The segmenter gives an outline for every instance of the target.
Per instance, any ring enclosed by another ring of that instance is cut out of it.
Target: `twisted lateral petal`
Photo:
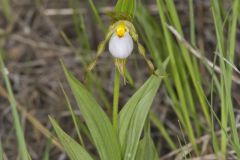
[[[113,57],[118,58],[122,59],[126,58],[132,53],[133,49],[133,42],[132,37],[128,34],[130,33],[126,32],[123,37],[119,37],[114,33],[111,38],[109,42],[109,50]]]

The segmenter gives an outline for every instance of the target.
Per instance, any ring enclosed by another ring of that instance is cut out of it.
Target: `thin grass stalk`
[[[166,130],[164,126],[155,113],[151,112],[150,112],[149,116],[151,121],[158,129],[161,134],[167,142],[171,148],[173,150],[177,149],[177,147],[175,143],[173,141],[169,135],[167,130]]]
[[[228,84],[227,96],[227,101],[229,105],[229,110],[230,124],[232,132],[233,138],[232,138],[235,145],[233,146],[237,154],[238,158],[240,158],[240,146],[237,128],[236,127],[235,117],[233,109],[232,98],[232,89],[231,91],[232,85],[232,79],[228,77],[231,76],[232,76],[232,67],[228,65],[227,66],[227,78],[226,76]],[[233,3],[233,7],[231,23],[229,25],[230,30],[229,40],[229,59],[230,63],[234,64],[234,59],[236,43],[236,33],[238,16],[238,12],[239,4],[240,4],[239,0],[235,0]]]
[[[189,13],[190,27],[190,36],[191,44],[194,46],[196,46],[196,41],[195,28],[194,15],[193,0],[190,0],[188,1],[189,5]]]
[[[73,110],[69,99],[62,85],[63,84],[60,84],[62,91],[65,97],[68,109],[70,111],[72,119],[74,123],[74,124],[77,134],[78,137],[81,145],[84,149],[85,147],[85,145],[81,134],[77,123],[76,115]]]
[[[19,153],[20,151],[20,156],[22,160],[29,160],[31,159],[28,153],[23,131],[22,127],[20,123],[20,118],[17,110],[17,106],[15,98],[12,89],[12,85],[11,87],[10,81],[8,77],[8,71],[4,64],[2,56],[3,56],[3,52],[0,48],[0,65],[4,81],[5,82],[8,93],[8,98],[10,103],[14,124],[15,129],[18,143]]]
[[[224,134],[224,130],[226,130],[228,121],[228,109],[226,99],[226,94],[225,96],[226,90],[225,86],[226,82],[226,77],[223,75],[226,75],[226,67],[224,62],[221,58],[220,61],[220,65],[222,73],[220,77],[221,77],[220,83],[221,91],[220,89],[221,105],[221,125],[223,128],[222,127],[221,140],[221,153],[224,157],[226,153],[227,141],[227,136],[228,135]],[[214,0],[211,1],[212,5],[212,9],[214,21],[215,28],[217,39],[217,46],[221,56],[225,57],[224,55],[225,49],[224,45],[223,24],[221,16],[220,9],[218,1]]]
[[[84,50],[89,51],[90,51],[91,48],[90,47],[89,41],[86,29],[85,22],[83,16],[83,15],[80,8],[76,6],[82,5],[79,3],[81,2],[77,2],[72,0],[68,0],[68,4],[72,9],[73,7],[73,13],[72,18],[74,26],[74,29],[77,35],[78,41],[79,39],[80,44]],[[78,11],[79,10],[81,11]]]
[[[216,63],[217,59],[217,55],[215,55],[214,58],[213,64],[213,68],[209,68],[207,65],[207,69],[208,69],[210,73],[212,78],[210,87],[211,87],[210,90],[211,90],[210,93],[210,106],[208,106],[212,109],[210,110],[212,123],[211,132],[212,137],[213,147],[214,152],[218,154],[220,150],[218,141],[217,137],[215,133],[214,122],[214,115],[213,111],[214,113],[213,104],[213,93],[214,83],[215,85],[219,91],[220,89],[220,85],[218,80],[215,74],[214,68],[215,68]]]
[[[46,146],[44,150],[43,157],[42,159],[45,160],[49,160],[50,156],[50,152],[52,145],[51,139],[48,139]]]
[[[197,47],[196,37],[196,33],[195,30],[196,32],[195,22],[194,5],[193,0],[189,0],[188,3],[189,1],[189,13],[190,29],[190,40],[191,44],[195,47]],[[193,59],[193,64],[196,70],[197,69],[198,69],[199,66],[198,65],[197,60],[194,56]],[[201,75],[200,77],[200,72],[196,73],[197,77],[198,75],[197,79],[200,79]],[[202,53],[204,53],[203,51]]]
[[[96,20],[99,25],[101,30],[105,32],[106,30],[102,21],[99,14],[97,9],[93,1],[94,0],[88,0],[89,3],[94,14]]]

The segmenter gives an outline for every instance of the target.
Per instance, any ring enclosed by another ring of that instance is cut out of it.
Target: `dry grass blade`
[[[199,157],[191,158],[191,160],[219,160],[220,158],[215,154],[210,154],[202,156]],[[228,157],[228,159],[237,159],[237,157],[233,156],[237,153],[234,151],[229,151],[228,154],[230,156],[235,157],[233,158]]]
[[[44,42],[35,41],[29,38],[24,37],[18,34],[13,34],[9,37],[12,39],[21,43],[23,43],[30,46],[37,48],[43,49],[47,49],[52,50],[63,53],[70,53],[74,51],[74,50],[68,47],[63,46],[49,45],[48,43]]]
[[[43,10],[43,14],[47,16],[61,16],[72,15],[74,14],[74,9],[72,8],[64,8],[60,9],[51,8]],[[112,6],[105,6],[107,7],[103,7],[99,8],[99,13],[101,14],[105,14],[113,11],[114,9],[114,7]],[[147,7],[152,14],[157,14],[158,12],[156,5],[148,5]],[[87,13],[87,9],[83,8],[79,9],[81,10],[76,10],[75,12],[78,14],[85,14]]]
[[[192,160],[217,160],[218,159],[215,154],[212,154],[203,156],[200,157],[192,158]]]

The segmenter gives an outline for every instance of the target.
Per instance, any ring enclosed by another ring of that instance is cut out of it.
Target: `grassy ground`
[[[149,115],[142,130],[142,139],[155,144],[155,149],[160,159],[240,159],[239,135],[240,75],[239,69],[240,49],[240,30],[239,26],[240,14],[240,0],[234,0],[211,0],[205,1],[183,0],[152,0],[148,1],[137,2],[134,17],[132,21],[139,35],[139,39],[146,49],[146,55],[154,64],[155,68],[161,67],[165,60],[169,59],[166,71],[161,75],[162,83],[155,97],[152,90],[145,88],[151,95],[147,102],[154,98]],[[48,120],[50,114],[67,133],[89,151],[91,156],[97,159],[98,155],[104,157],[104,153],[95,148],[92,142],[96,143],[84,113],[79,111],[77,103],[74,98],[64,74],[60,61],[62,59],[67,69],[73,73],[77,79],[83,82],[86,68],[96,53],[99,42],[103,40],[112,19],[108,13],[114,9],[115,3],[107,0],[97,1],[82,1],[70,0],[61,2],[41,0],[30,1],[26,0],[16,1],[0,0],[0,47],[2,72],[0,90],[0,159],[28,159],[29,155],[34,159],[68,159],[60,140],[56,138],[52,123],[57,128],[54,120]],[[136,49],[128,59],[127,66],[129,76],[127,86],[121,78],[120,86],[116,85],[119,79],[115,74],[114,63],[107,49],[99,60],[89,79],[83,84],[87,89],[97,100],[111,120],[114,111],[115,122],[113,128],[117,131],[116,107],[121,108],[144,83],[150,76],[145,62]],[[125,123],[127,119],[122,118],[120,113],[119,123]],[[130,4],[126,4],[126,12],[128,12]],[[140,140],[135,140],[127,146]],[[83,88],[81,93],[86,93]],[[147,125],[148,119],[151,125]],[[83,101],[90,97],[86,96]],[[136,123],[141,121],[140,117]],[[108,124],[107,120],[102,122]],[[141,154],[137,152],[137,156]]]

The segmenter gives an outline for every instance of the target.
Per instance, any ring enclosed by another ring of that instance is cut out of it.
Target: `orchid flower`
[[[115,65],[120,73],[123,77],[125,80],[125,67],[127,58],[131,55],[132,51],[133,51],[134,45],[133,40],[136,44],[138,49],[139,54],[144,58],[147,63],[148,66],[151,73],[154,71],[154,67],[152,63],[146,56],[144,47],[139,43],[138,35],[134,26],[130,21],[124,20],[119,20],[109,27],[109,28],[104,40],[100,43],[97,50],[97,54],[95,58],[92,63],[88,66],[88,70],[90,71],[94,68],[96,64],[98,59],[104,51],[106,47],[106,46],[108,42],[108,45],[109,51],[114,58]]]

